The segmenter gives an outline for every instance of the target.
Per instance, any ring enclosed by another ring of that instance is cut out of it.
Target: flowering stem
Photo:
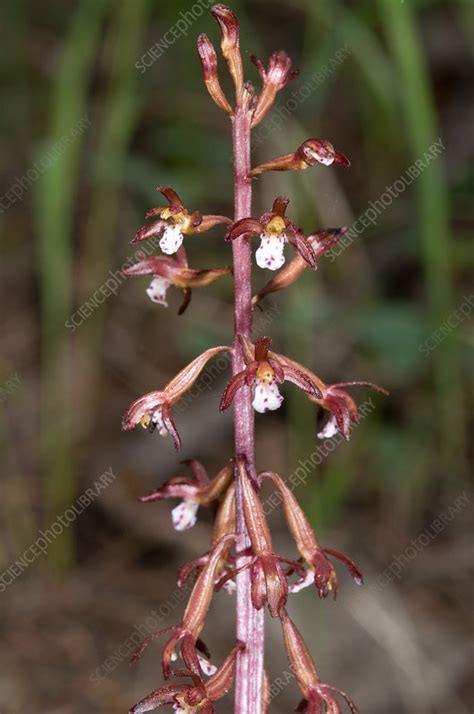
[[[255,611],[251,598],[251,577],[247,568],[237,576],[236,606],[237,610],[237,638],[246,644],[246,650],[238,654],[235,681],[235,714],[262,714],[262,691],[264,648],[264,610]],[[234,291],[234,340],[233,375],[245,368],[241,346],[236,335],[251,336],[252,314],[251,250],[249,241],[242,236],[233,241]],[[235,111],[232,121],[233,134],[235,221],[251,215],[252,191],[251,181],[248,177],[250,166],[251,113],[245,103]],[[254,437],[254,414],[251,402],[251,391],[248,386],[237,391],[234,404],[235,454],[246,457],[249,472],[255,480]],[[250,547],[242,502],[242,489],[236,469],[237,552],[243,552]],[[237,568],[248,560],[248,555],[238,558]]]

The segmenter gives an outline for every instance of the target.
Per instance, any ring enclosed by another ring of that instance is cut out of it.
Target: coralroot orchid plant
[[[305,170],[317,164],[349,166],[349,160],[326,140],[308,138],[292,153],[271,160],[252,169],[250,162],[251,132],[266,116],[280,91],[297,75],[287,54],[281,50],[271,56],[267,67],[252,55],[263,84],[260,94],[244,78],[237,18],[227,6],[218,3],[210,9],[221,29],[221,48],[235,86],[235,106],[226,98],[218,79],[216,50],[206,34],[198,37],[197,48],[207,89],[217,106],[230,116],[233,140],[235,193],[235,218],[190,212],[174,189],[159,187],[169,205],[150,210],[146,217],[154,219],[138,231],[132,243],[161,235],[160,248],[165,255],[147,258],[125,271],[128,276],[153,276],[147,292],[151,300],[166,307],[166,292],[171,285],[183,289],[185,298],[180,313],[188,306],[192,288],[205,287],[221,276],[234,275],[234,345],[209,348],[178,373],[161,391],[153,391],[137,399],[126,412],[123,422],[125,431],[140,426],[173,438],[177,450],[182,445],[171,408],[195,382],[210,359],[222,353],[231,353],[233,374],[221,398],[221,410],[234,408],[235,454],[212,479],[198,461],[186,462],[193,476],[176,476],[141,501],[149,503],[169,498],[180,500],[171,512],[174,528],[180,531],[194,526],[199,507],[211,506],[216,517],[210,550],[179,570],[179,586],[192,576],[195,581],[181,624],[157,632],[143,642],[133,659],[137,660],[150,642],[163,635],[169,636],[161,657],[165,683],[130,709],[130,714],[140,714],[171,704],[176,712],[212,714],[215,702],[226,696],[235,678],[235,713],[260,714],[269,710],[269,681],[264,668],[264,613],[266,605],[271,617],[280,619],[288,658],[303,697],[296,712],[340,714],[344,701],[352,712],[358,712],[353,701],[340,690],[321,681],[301,635],[287,613],[288,595],[313,584],[319,597],[336,596],[338,583],[333,559],[341,560],[358,585],[363,577],[354,562],[343,554],[320,545],[293,492],[276,472],[256,472],[254,453],[254,411],[262,413],[279,408],[283,400],[280,389],[284,382],[293,382],[308,399],[329,412],[329,417],[318,437],[325,438],[340,432],[348,440],[352,426],[360,420],[357,405],[344,388],[358,384],[385,391],[368,382],[350,382],[328,385],[307,368],[285,356],[272,351],[270,337],[251,341],[252,309],[267,294],[290,286],[308,267],[316,271],[318,259],[336,243],[347,229],[327,229],[306,235],[287,214],[289,199],[277,196],[270,211],[258,218],[252,217],[252,180],[268,171]],[[236,598],[236,644],[218,668],[201,638],[213,594],[223,587]],[[183,240],[220,225],[226,227],[225,239],[232,245],[233,266],[204,270],[189,269]],[[285,518],[298,553],[294,561],[276,555],[259,494],[262,480],[270,478],[281,494]],[[254,259],[260,268],[279,272],[252,298],[252,236],[261,240]],[[286,243],[293,247],[296,256],[284,267]]]

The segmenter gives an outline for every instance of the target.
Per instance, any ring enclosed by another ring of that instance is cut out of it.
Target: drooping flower
[[[256,252],[256,262],[259,267],[271,270],[278,270],[285,263],[284,249],[287,242],[291,244],[294,249],[309,266],[315,269],[316,265],[316,258],[313,249],[301,230],[294,222],[285,215],[289,200],[283,197],[279,197],[275,199],[271,212],[264,213],[259,220],[251,218],[246,218],[236,221],[227,234],[226,239],[231,240],[241,237],[259,236],[261,241],[260,246]]]
[[[150,494],[139,499],[143,503],[147,503],[159,501],[169,498],[177,498],[182,500],[172,511],[172,519],[174,528],[180,532],[195,526],[197,512],[200,506],[209,506],[218,501],[229,485],[233,474],[233,465],[231,461],[223,467],[211,481],[203,465],[193,459],[186,462],[193,471],[194,478],[178,476],[169,480],[162,486]]]
[[[180,644],[181,655],[188,669],[194,672],[202,671],[203,666],[199,659],[198,650],[209,656],[208,650],[203,642],[199,639],[212,598],[216,576],[216,570],[220,562],[223,550],[231,543],[235,543],[236,535],[225,535],[213,549],[198,578],[193,588],[180,626],[169,627],[158,631],[145,639],[132,657],[131,662],[137,661],[149,644],[162,635],[172,632],[174,633],[164,647],[162,657],[163,677],[168,680],[171,671],[170,663],[176,659],[176,646]]]
[[[221,411],[225,411],[231,404],[237,391],[246,385],[253,389],[253,408],[258,412],[262,413],[279,408],[283,400],[277,386],[285,381],[290,381],[308,394],[321,397],[322,393],[314,380],[308,378],[297,363],[284,364],[279,355],[269,352],[271,338],[265,337],[256,341],[255,346],[248,342],[243,341],[246,368],[232,377],[225,389],[220,406]]]
[[[318,438],[329,438],[339,432],[348,440],[350,436],[352,424],[358,424],[360,420],[359,412],[356,404],[350,395],[340,388],[350,386],[364,386],[388,396],[387,390],[373,383],[365,381],[354,381],[327,385],[309,369],[295,362],[286,356],[270,353],[271,357],[276,357],[285,368],[291,367],[298,368],[309,379],[319,387],[320,397],[306,391],[307,398],[314,403],[329,411],[331,415],[322,430],[318,434]]]
[[[257,126],[263,119],[274,104],[278,92],[284,88],[287,84],[298,76],[300,70],[291,71],[292,62],[286,52],[282,51],[272,53],[269,62],[268,69],[266,69],[262,61],[254,55],[251,55],[251,60],[256,66],[263,81],[263,89],[257,100],[252,121],[252,127]]]
[[[338,585],[337,574],[328,556],[332,555],[344,563],[357,584],[362,584],[363,580],[361,572],[352,560],[340,552],[321,547],[318,542],[309,522],[293,493],[278,474],[269,471],[260,473],[259,478],[270,478],[276,485],[282,496],[283,507],[287,523],[302,560],[308,568],[307,574],[297,582],[289,587],[291,592],[297,592],[304,587],[314,583],[320,598],[326,598],[330,592],[336,600]]]
[[[303,699],[295,711],[304,714],[322,714],[323,710],[331,714],[342,714],[342,710],[334,694],[338,695],[343,698],[352,714],[358,714],[358,709],[350,697],[341,690],[333,686],[321,682],[310,654],[300,633],[285,610],[280,616],[281,620],[286,650],[291,670],[295,674],[298,685],[303,694]]]
[[[334,165],[350,166],[350,161],[344,154],[337,152],[329,141],[320,139],[313,138],[307,140],[299,146],[296,152],[283,155],[256,167],[249,174],[250,178],[269,171],[282,171],[293,170],[298,171],[305,170],[319,163],[326,166]]]
[[[237,470],[242,492],[243,506],[246,524],[251,544],[252,556],[248,561],[223,577],[216,589],[218,589],[231,578],[235,578],[237,574],[249,568],[251,573],[251,595],[254,608],[260,610],[266,603],[272,617],[279,616],[286,603],[288,595],[288,585],[286,577],[280,563],[285,563],[289,565],[292,572],[298,572],[304,577],[304,569],[296,562],[282,558],[274,553],[270,533],[261,502],[252,484],[248,474],[245,459],[237,456],[236,462]]]
[[[171,413],[171,408],[194,383],[209,360],[215,356],[224,352],[230,352],[232,348],[225,346],[219,346],[208,350],[197,357],[171,380],[162,391],[154,391],[146,394],[132,403],[124,416],[122,426],[123,430],[132,430],[139,424],[153,432],[156,428],[161,436],[172,435],[177,450],[181,447],[181,440]]]
[[[123,273],[126,277],[152,275],[153,279],[146,291],[152,301],[163,306],[168,307],[166,295],[168,288],[172,285],[183,290],[184,296],[184,301],[178,312],[181,316],[188,306],[191,299],[191,289],[205,287],[221,277],[232,273],[232,267],[199,270],[189,269],[184,248],[177,251],[176,258],[164,256],[151,256],[125,269]]]
[[[217,215],[210,215],[202,216],[197,210],[191,214],[186,210],[181,199],[173,189],[159,186],[157,190],[169,201],[169,206],[155,208],[146,213],[146,218],[158,218],[140,229],[130,243],[134,243],[149,239],[153,236],[162,235],[159,244],[164,254],[171,255],[177,253],[181,246],[185,235],[191,235],[204,232],[219,224],[228,224],[232,222],[228,217]]]
[[[236,659],[239,652],[246,648],[242,642],[237,643],[219,668],[214,671],[208,680],[204,681],[200,671],[188,669],[174,670],[173,675],[180,677],[186,677],[192,680],[192,684],[182,684],[168,685],[161,687],[150,694],[129,710],[129,714],[143,714],[164,705],[173,704],[174,711],[184,714],[191,714],[196,711],[202,714],[214,714],[213,703],[223,698],[229,691],[233,683]]]
[[[296,281],[304,271],[308,268],[308,264],[300,254],[296,254],[290,262],[271,279],[253,298],[253,305],[258,304],[261,299],[266,295],[288,287]],[[335,229],[331,228],[319,231],[310,235],[306,239],[315,253],[315,259],[318,259],[331,249],[337,242],[347,232],[347,227],[344,227]]]

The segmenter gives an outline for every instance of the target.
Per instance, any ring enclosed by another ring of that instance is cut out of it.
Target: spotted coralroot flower
[[[298,279],[308,267],[307,261],[298,253],[287,265],[283,268],[254,296],[252,301],[255,306],[264,296],[288,287]],[[306,240],[312,248],[316,260],[326,254],[340,239],[347,231],[347,227],[340,228],[330,228],[316,232],[307,236]],[[316,270],[317,265],[313,266]]]
[[[351,698],[338,688],[321,682],[310,654],[299,631],[285,610],[281,615],[281,620],[286,650],[291,669],[295,676],[299,687],[304,697],[295,711],[304,714],[322,714],[323,711],[332,714],[342,714],[342,710],[335,696],[339,695],[347,704],[352,714],[358,714],[358,710]]]
[[[353,381],[329,385],[323,389],[323,399],[313,399],[308,395],[310,399],[327,410],[330,411],[331,415],[322,429],[317,435],[319,439],[330,438],[339,432],[343,435],[347,441],[350,437],[352,424],[358,424],[360,420],[359,410],[353,398],[345,391],[340,387],[357,386],[361,386],[368,387],[387,396],[388,394],[387,390],[373,383],[364,381]]]
[[[231,535],[236,532],[235,487],[233,483],[228,486],[222,501],[219,506],[214,524],[213,533],[210,551],[199,558],[189,562],[180,569],[178,576],[178,586],[182,587],[193,572],[201,570],[208,561],[214,549],[224,536]],[[235,556],[230,553],[234,543],[230,542],[222,549],[220,559],[215,571],[215,582],[216,584],[235,567]],[[230,578],[222,585],[228,594],[234,594],[236,587],[235,581]]]
[[[309,569],[301,580],[290,586],[290,591],[295,592],[314,583],[320,598],[326,598],[330,592],[335,600],[337,596],[338,582],[336,572],[328,556],[330,555],[342,561],[357,584],[362,584],[363,580],[361,572],[352,560],[340,552],[321,547],[303,511],[293,493],[278,474],[271,472],[262,472],[258,478],[270,478],[276,485],[281,493],[285,517],[290,531],[294,539],[302,561]]]
[[[122,428],[127,431],[135,428],[139,424],[153,432],[156,428],[161,436],[172,435],[177,451],[181,446],[181,440],[171,413],[171,408],[195,382],[209,360],[215,356],[224,352],[230,352],[231,348],[227,346],[219,346],[205,351],[177,374],[166,386],[162,391],[154,391],[146,394],[132,403],[123,418]]]
[[[231,461],[223,467],[211,481],[204,467],[198,461],[190,460],[186,462],[193,472],[194,478],[178,476],[169,480],[157,490],[139,499],[142,503],[147,503],[159,501],[169,498],[177,498],[182,500],[172,511],[172,519],[174,528],[179,531],[187,530],[195,525],[197,512],[200,506],[209,506],[217,502],[229,485],[233,475],[233,465]]]
[[[170,255],[176,254],[183,243],[184,236],[203,233],[215,226],[221,224],[228,224],[232,222],[228,217],[217,215],[207,215],[203,216],[197,211],[190,214],[185,208],[183,203],[178,195],[173,189],[159,186],[157,190],[169,201],[169,206],[155,208],[146,213],[146,218],[154,218],[158,215],[158,219],[153,221],[139,230],[130,243],[134,243],[149,239],[153,236],[162,235],[159,244],[163,253]]]
[[[183,247],[176,252],[176,258],[161,256],[151,256],[125,269],[122,273],[128,277],[150,275],[154,277],[146,291],[151,301],[164,307],[168,307],[167,298],[167,291],[171,285],[181,289],[184,294],[184,301],[179,310],[178,315],[182,315],[188,306],[191,299],[191,289],[205,287],[221,277],[232,273],[232,267],[196,270],[188,267],[186,255]]]
[[[253,391],[253,408],[260,413],[278,409],[284,400],[277,386],[285,381],[290,381],[308,394],[322,398],[322,394],[316,382],[307,376],[296,362],[289,363],[283,363],[279,355],[269,352],[271,338],[265,337],[257,340],[254,347],[249,341],[242,340],[246,368],[232,377],[225,390],[221,400],[220,409],[224,411],[229,408],[237,391],[246,385],[251,387]]]
[[[248,475],[246,463],[244,457],[237,457],[236,461],[238,476],[242,489],[245,520],[251,544],[251,559],[246,563],[224,577],[218,585],[218,590],[230,577],[234,578],[238,573],[250,567],[252,584],[251,589],[252,601],[255,609],[260,610],[266,603],[272,617],[279,616],[286,603],[288,595],[288,585],[286,576],[280,564],[285,563],[289,565],[292,572],[296,571],[304,576],[304,569],[296,562],[279,557],[274,553],[270,533],[261,502]]]
[[[330,417],[323,428],[318,434],[318,438],[329,438],[340,432],[347,441],[350,437],[352,424],[359,424],[360,416],[356,403],[348,393],[344,391],[341,387],[356,386],[364,386],[388,396],[387,390],[373,383],[365,381],[355,381],[326,385],[320,378],[307,368],[282,355],[276,355],[270,352],[270,356],[278,359],[284,367],[293,367],[299,370],[318,387],[321,396],[319,396],[306,392],[307,399],[330,412]]]
[[[299,70],[291,71],[292,62],[285,51],[279,51],[273,53],[270,58],[267,70],[262,61],[254,55],[251,55],[251,60],[256,66],[263,81],[263,88],[261,93],[257,100],[252,121],[252,127],[257,126],[263,119],[274,104],[278,92],[284,88],[287,84],[298,76]]]
[[[311,268],[316,269],[316,258],[313,248],[299,227],[285,215],[289,200],[283,196],[275,199],[271,212],[264,213],[259,220],[251,218],[246,218],[236,221],[227,234],[226,239],[231,240],[241,237],[259,236],[261,241],[260,246],[256,252],[256,262],[259,267],[277,271],[285,262],[284,248],[288,241],[299,255]]]
[[[305,170],[319,163],[326,166],[334,165],[350,166],[350,161],[344,154],[337,152],[329,141],[314,138],[307,140],[299,146],[296,152],[284,155],[256,167],[249,174],[250,177],[254,177],[260,174],[270,171]]]
[[[132,664],[138,660],[147,646],[163,634],[174,633],[163,648],[162,661],[163,675],[165,679],[169,678],[171,672],[170,663],[176,660],[176,647],[180,643],[180,651],[187,668],[194,672],[209,672],[209,663],[198,656],[198,650],[202,652],[209,657],[209,653],[203,642],[199,639],[212,598],[216,576],[216,570],[219,565],[224,549],[231,543],[235,543],[236,535],[225,535],[214,548],[196,581],[187,604],[181,625],[165,628],[154,633],[143,641],[131,659]]]
[[[163,686],[153,692],[129,710],[129,714],[143,714],[165,705],[173,704],[174,711],[183,714],[189,714],[193,712],[201,712],[201,714],[215,714],[213,704],[221,699],[228,693],[232,686],[234,677],[235,665],[237,654],[245,649],[243,642],[238,642],[218,669],[205,682],[199,669],[186,669],[176,670],[172,673],[178,677],[186,677],[191,680],[191,684],[178,684]]]

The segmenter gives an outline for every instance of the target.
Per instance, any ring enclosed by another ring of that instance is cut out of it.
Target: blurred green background
[[[194,531],[175,535],[170,526],[169,505],[139,506],[135,498],[183,470],[179,458],[199,458],[213,474],[232,453],[232,423],[217,410],[225,374],[202,386],[176,415],[185,447],[177,458],[169,439],[120,431],[120,417],[133,398],[161,386],[201,349],[230,341],[232,329],[232,284],[226,279],[195,293],[187,314],[177,319],[178,295],[170,290],[170,309],[151,304],[146,295],[147,279],[123,281],[114,295],[95,294],[137,249],[128,242],[142,224],[145,211],[161,202],[153,191],[157,185],[173,185],[189,207],[207,213],[232,213],[232,173],[229,125],[203,89],[194,38],[204,30],[217,42],[217,29],[204,1],[101,0],[25,2],[3,1],[2,6],[1,196],[3,325],[0,384],[0,445],[2,453],[1,561],[12,582],[2,589],[1,714],[29,711],[51,714],[120,713],[159,683],[159,645],[131,670],[122,646],[153,609],[168,603],[161,627],[180,621],[181,609],[174,582],[176,567],[206,550],[211,527],[206,513]],[[325,456],[297,492],[325,545],[343,548],[361,564],[368,585],[360,591],[344,576],[337,605],[317,601],[313,592],[294,596],[290,608],[309,640],[323,678],[351,692],[366,714],[464,714],[474,707],[469,677],[472,587],[472,519],[469,502],[472,467],[472,322],[474,94],[472,90],[474,6],[470,0],[308,0],[272,2],[231,2],[240,17],[248,79],[259,82],[248,57],[253,52],[265,59],[275,49],[286,48],[302,73],[279,97],[276,108],[293,107],[279,123],[268,119],[258,130],[252,156],[255,164],[294,149],[309,136],[325,137],[353,160],[350,170],[319,167],[297,175],[269,174],[255,183],[255,216],[269,209],[275,194],[289,195],[291,216],[307,231],[352,223],[441,138],[445,149],[335,260],[321,259],[317,274],[306,273],[297,285],[262,302],[263,313],[256,313],[256,334],[271,334],[277,348],[311,367],[326,383],[367,378],[390,389],[390,398],[357,392],[360,405],[371,396],[374,407],[351,437]],[[315,452],[322,415],[289,387],[282,411],[257,419],[258,465],[288,475]],[[12,578],[9,568],[46,529],[111,467],[116,479],[31,565]],[[186,243],[192,267],[228,265],[231,251],[218,230]],[[220,594],[205,637],[220,658],[233,638],[232,602]],[[442,515],[446,526],[381,588],[377,579]],[[272,681],[286,671],[277,628],[269,623],[268,667]],[[292,682],[273,699],[271,711],[286,713],[299,701]],[[291,552],[280,512],[271,517],[278,548]],[[255,287],[261,287],[269,277],[256,270]],[[169,33],[185,17],[186,32]],[[165,37],[168,47],[154,53],[150,50]],[[289,102],[306,84],[305,99]]]

